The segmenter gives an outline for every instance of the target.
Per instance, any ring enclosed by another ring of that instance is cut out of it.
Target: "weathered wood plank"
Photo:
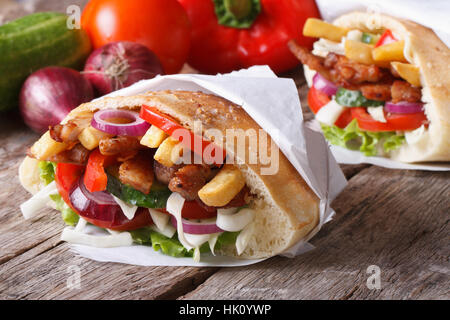
[[[192,290],[218,269],[217,268],[157,267],[142,267],[113,263],[100,263],[77,256],[69,250],[69,245],[58,241],[59,237],[54,237],[4,264],[0,267],[0,299],[83,299],[90,300],[113,299],[173,299]]]
[[[0,178],[2,182],[2,186],[0,190],[0,243],[2,243],[0,250],[0,264],[10,259],[57,234],[61,228],[63,223],[59,215],[56,211],[49,209],[42,210],[42,214],[29,221],[24,221],[18,205],[31,196],[21,187],[18,178],[18,168],[20,163],[24,157],[27,149],[39,136],[32,132],[23,125],[17,113],[10,113],[0,120],[0,140],[1,144],[0,153]]]
[[[351,179],[349,185],[333,204],[337,212],[336,218],[322,229],[312,242],[318,248],[308,253],[293,259],[277,257],[256,265],[235,269],[223,269],[217,272],[195,290],[181,298],[186,299],[450,299],[449,233],[450,191],[449,183],[450,173],[438,173],[391,170],[369,166]],[[372,265],[378,266],[381,271],[381,289],[369,290],[366,284],[368,277],[367,268]]]

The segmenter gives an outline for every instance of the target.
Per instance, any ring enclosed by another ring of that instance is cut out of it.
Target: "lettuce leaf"
[[[38,165],[39,169],[40,178],[42,182],[46,185],[50,184],[55,178],[54,179],[55,176],[56,164],[52,162],[48,161],[40,161]]]
[[[62,218],[67,225],[74,226],[78,223],[79,219],[79,215],[72,210],[65,202],[59,194],[55,194],[57,195],[50,195],[50,197],[55,203],[56,209],[61,212],[62,216]]]
[[[149,228],[141,228],[141,229],[130,231],[134,242],[143,245],[152,246],[155,251],[160,251],[164,254],[175,257],[193,257],[194,253],[194,249],[188,250],[180,243],[176,233],[171,239]],[[226,245],[234,244],[239,233],[240,232],[223,232],[218,238],[214,248],[217,250]],[[200,252],[205,253],[210,252],[209,243],[204,243],[200,248]]]
[[[336,126],[328,126],[324,124],[321,124],[322,130],[326,139],[332,144],[352,150],[358,150],[367,156],[375,156],[380,154],[380,147],[386,154],[399,147],[404,143],[405,139],[404,135],[399,135],[395,132],[377,132],[363,131],[359,129],[356,119],[355,119],[343,129]]]

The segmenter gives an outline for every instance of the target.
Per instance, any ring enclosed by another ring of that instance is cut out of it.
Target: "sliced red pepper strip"
[[[387,29],[380,38],[375,45],[375,47],[377,47],[391,43],[398,41],[394,36],[391,31],[392,30]]]
[[[91,192],[104,191],[107,185],[107,176],[104,168],[114,163],[116,159],[112,156],[105,156],[100,153],[99,149],[94,149],[96,150],[92,151],[89,157],[84,178],[84,182],[87,189]]]
[[[162,113],[154,107],[143,105],[140,112],[140,117],[155,126],[162,130],[169,135],[173,136],[176,135],[176,137],[183,145],[202,157],[205,162],[208,163],[219,165],[223,164],[226,156],[226,151],[212,142],[206,140],[190,131],[179,124],[176,120],[169,116]],[[222,155],[221,161],[216,161],[215,156],[217,152]],[[188,135],[190,138],[184,141],[183,137]],[[204,152],[207,148],[212,151]]]

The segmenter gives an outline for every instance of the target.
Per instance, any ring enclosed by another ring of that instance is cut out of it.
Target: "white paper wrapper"
[[[179,75],[160,76],[151,80],[142,81],[130,87],[114,92],[109,96],[128,96],[156,90],[189,90],[215,94],[223,97],[243,107],[246,112],[269,134],[307,183],[320,199],[320,223],[309,235],[307,239],[299,243],[283,254],[287,256],[295,256],[313,248],[307,241],[319,231],[322,225],[330,220],[334,214],[330,204],[346,185],[346,180],[342,172],[332,155],[327,144],[322,135],[304,126],[297,89],[293,80],[278,78],[266,65],[224,75],[213,76],[178,74]],[[240,260],[228,257],[210,257],[202,255],[201,263],[195,263],[192,258],[186,259],[174,258],[155,252],[151,248],[143,246],[120,247],[108,249],[88,247],[81,245],[73,245],[72,249],[81,256],[100,261],[106,261],[148,266],[162,265],[167,266],[241,266],[255,263],[262,260]]]
[[[450,20],[448,16],[450,9],[450,1],[446,0],[435,0],[431,1],[417,0],[395,0],[397,1],[388,0],[316,0],[319,9],[324,20],[328,21],[332,21],[340,15],[353,11],[366,11],[383,13],[413,21],[432,29],[449,48],[450,46]]]

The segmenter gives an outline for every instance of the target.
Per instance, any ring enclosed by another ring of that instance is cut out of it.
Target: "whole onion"
[[[83,73],[91,83],[101,96],[116,90],[129,86],[138,81],[152,78],[159,74],[163,74],[163,69],[159,60],[156,55],[145,46],[137,43],[125,41],[121,41],[108,44],[92,52],[87,61]]]
[[[60,123],[71,110],[83,103],[94,99],[94,92],[91,85],[84,76],[77,71],[69,68],[61,67],[46,67],[35,72],[28,77],[23,86],[20,93],[19,107],[24,121],[30,128],[39,133],[45,132],[49,127]]]

